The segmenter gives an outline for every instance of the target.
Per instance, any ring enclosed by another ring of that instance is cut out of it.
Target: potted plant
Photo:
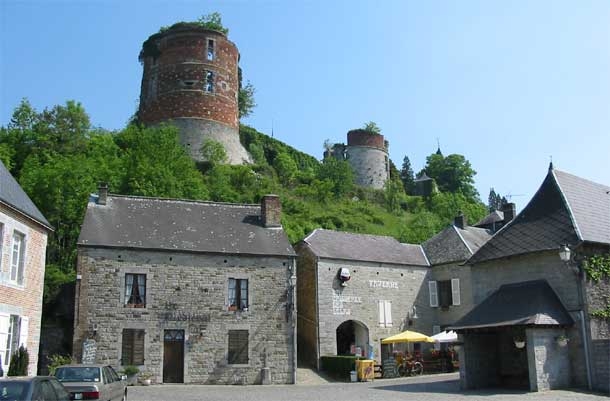
[[[131,365],[129,365],[124,367],[123,372],[127,377],[127,381],[128,385],[133,385],[135,384],[137,380],[137,376],[136,376],[139,372],[139,368],[135,366]]]
[[[560,347],[564,347],[567,346],[569,339],[568,337],[564,335],[561,335],[555,338],[556,342]]]
[[[142,385],[147,386],[151,385],[152,379],[151,380],[152,374],[148,373],[149,372],[145,372],[141,374],[140,374],[139,378]]]

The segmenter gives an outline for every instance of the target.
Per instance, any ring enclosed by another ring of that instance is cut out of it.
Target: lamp
[[[575,274],[582,275],[582,271],[580,268],[578,260],[576,260],[577,254],[570,249],[569,244],[560,245],[559,251],[559,255],[560,259],[564,262],[566,266],[572,270]]]
[[[407,312],[407,314],[406,318],[408,326],[414,325],[413,324],[413,320],[418,319],[417,310],[415,305],[413,305],[410,311]]]
[[[571,251],[568,245],[562,245],[560,246],[559,255],[561,260],[566,263],[570,261],[571,255]]]

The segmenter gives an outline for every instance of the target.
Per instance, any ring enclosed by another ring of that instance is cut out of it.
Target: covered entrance
[[[537,280],[503,285],[450,328],[462,336],[463,342],[460,354],[460,380],[462,389],[498,387],[538,391],[566,387],[570,384],[570,364],[567,346],[557,345],[557,339],[565,334],[565,328],[573,325],[574,321],[546,280]]]
[[[184,383],[184,330],[164,330],[164,337],[163,368],[163,383]]]
[[[365,357],[368,355],[369,333],[368,328],[364,323],[354,320],[348,320],[339,325],[336,330],[337,355],[353,355],[360,351],[360,355]]]

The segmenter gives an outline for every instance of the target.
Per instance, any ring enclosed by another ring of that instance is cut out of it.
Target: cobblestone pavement
[[[346,401],[375,400],[391,401],[398,400],[431,401],[450,400],[521,401],[538,401],[609,400],[607,395],[589,393],[578,391],[552,391],[536,393],[495,389],[465,392],[460,390],[457,373],[413,378],[386,379],[363,383],[331,383],[311,385],[240,386],[176,385],[157,385],[146,387],[128,387],[128,401],[188,401],[211,400],[252,401],[256,400],[275,401],[311,401],[315,400],[334,401]]]

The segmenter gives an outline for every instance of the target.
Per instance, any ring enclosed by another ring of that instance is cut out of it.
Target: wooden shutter
[[[454,306],[458,306],[461,304],[460,291],[460,280],[457,278],[453,279],[451,279],[452,299],[452,303]]]
[[[144,350],[145,330],[134,330],[133,341],[133,356],[132,365],[144,365]]]
[[[433,307],[438,307],[438,299],[437,282],[435,281],[429,281],[429,288],[430,306]]]
[[[19,339],[19,343],[20,347],[22,344],[25,348],[29,348],[27,346],[28,335],[29,325],[29,318],[27,317],[23,317],[23,315],[20,319],[20,328]]]
[[[248,364],[248,330],[229,330],[228,347],[228,364]]]
[[[133,359],[133,350],[134,330],[130,329],[123,329],[122,342],[122,360],[121,365],[133,365],[132,361]]]
[[[379,322],[379,326],[381,327],[385,327],[385,304],[383,300],[379,300],[378,302]]]
[[[392,327],[392,320],[391,305],[392,307],[391,301],[387,300],[389,301],[385,301],[384,309],[385,311],[385,327]]]

